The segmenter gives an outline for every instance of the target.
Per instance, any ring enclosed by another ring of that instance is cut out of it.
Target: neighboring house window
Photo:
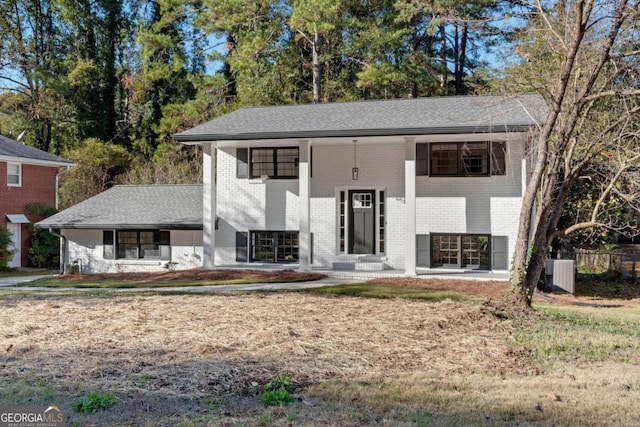
[[[22,186],[22,179],[21,175],[22,169],[21,164],[17,163],[7,163],[7,186]]]
[[[258,178],[264,176],[271,178],[298,178],[299,174],[298,167],[299,156],[297,147],[286,147],[284,148],[255,148],[251,149],[250,169],[250,178]]]
[[[119,230],[117,233],[117,258],[122,259],[170,259],[170,232],[157,230]]]
[[[299,258],[299,233],[296,231],[251,231],[251,261],[284,263],[282,262],[297,262]]]
[[[475,176],[506,175],[506,144],[502,142],[460,142],[458,143],[421,143],[416,145],[416,175],[421,176]]]
[[[442,234],[431,234],[432,263],[432,267],[468,268],[489,269],[490,265],[489,259],[490,251],[489,245],[490,235]]]

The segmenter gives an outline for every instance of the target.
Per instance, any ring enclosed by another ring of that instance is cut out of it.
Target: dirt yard
[[[77,426],[147,426],[324,425],[328,426],[466,424],[506,425],[537,424],[569,425],[578,412],[581,421],[609,419],[610,413],[592,414],[603,395],[612,396],[611,413],[618,413],[640,397],[640,377],[637,363],[600,366],[587,380],[587,364],[551,370],[535,362],[528,349],[516,343],[514,322],[492,316],[486,306],[447,301],[436,303],[398,299],[372,299],[298,293],[250,293],[235,295],[86,296],[17,295],[0,298],[0,404],[57,404]],[[294,376],[296,402],[288,407],[264,408],[257,396],[266,382],[283,372]],[[107,411],[84,415],[71,413],[71,402],[90,393],[107,393],[116,397],[116,406]],[[498,298],[506,283],[431,281],[420,285],[474,293],[480,289]],[[623,424],[640,419],[629,412],[616,419]],[[549,405],[564,408],[562,414],[551,416]],[[464,402],[460,414],[448,414]],[[432,418],[440,412],[454,418]],[[409,281],[398,285],[416,285]]]
[[[404,300],[380,300],[277,293],[234,296],[73,297],[62,298],[44,297],[33,300],[9,299],[2,302],[0,348],[1,384],[14,383],[18,380],[47,384],[65,393],[74,392],[78,395],[93,391],[108,391],[119,398],[119,423],[125,415],[133,422],[147,411],[154,411],[154,416],[182,416],[187,408],[167,407],[167,398],[181,402],[228,393],[244,395],[280,373],[294,373],[297,386],[315,384],[328,379],[364,378],[427,370],[439,375],[485,371],[506,371],[527,372],[531,367],[513,355],[505,340],[510,330],[480,311],[482,307],[455,303],[428,304]]]

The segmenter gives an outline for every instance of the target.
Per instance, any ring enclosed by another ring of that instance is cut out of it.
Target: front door
[[[353,190],[349,192],[351,209],[350,214],[350,232],[349,253],[354,254],[375,254],[375,190]]]
[[[21,267],[21,224],[17,223],[7,223],[7,230],[11,236],[11,241],[8,246],[8,248],[12,253],[7,266],[10,268],[16,268]]]

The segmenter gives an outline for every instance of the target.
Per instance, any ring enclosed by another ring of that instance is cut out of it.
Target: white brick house
[[[52,234],[61,237],[61,268],[67,273],[72,266],[85,273],[99,273],[159,271],[169,268],[180,270],[201,267],[203,254],[202,241],[202,185],[120,185],[111,188],[35,224],[37,228],[49,230]]]
[[[175,135],[177,142],[204,146],[203,220],[203,268],[232,265],[249,267],[256,262],[297,262],[300,268],[370,269],[391,268],[404,270],[406,275],[416,275],[416,268],[436,268],[508,270],[515,240],[526,173],[525,148],[532,132],[536,131],[547,108],[538,94],[513,97],[453,97],[251,108],[236,111]]]

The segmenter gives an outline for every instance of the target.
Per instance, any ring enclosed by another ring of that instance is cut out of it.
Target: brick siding
[[[36,222],[44,218],[28,212],[27,207],[34,203],[44,203],[51,207],[55,207],[55,178],[58,171],[57,167],[22,164],[22,185],[18,187],[7,186],[7,162],[0,162],[0,225],[6,228],[7,222],[6,214],[23,214],[32,222]],[[21,232],[22,236],[21,249],[21,266],[28,266],[28,241],[31,233],[27,224],[23,224]]]

